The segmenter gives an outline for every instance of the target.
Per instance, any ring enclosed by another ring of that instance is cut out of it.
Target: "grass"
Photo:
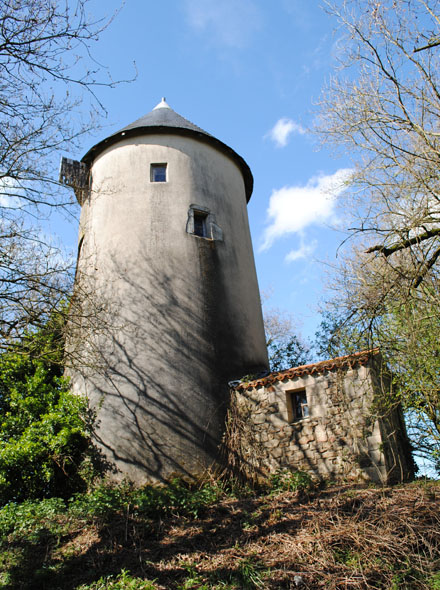
[[[68,502],[58,499],[7,505],[0,510],[0,589],[5,590],[171,590],[304,589],[348,590],[363,589],[410,590],[440,590],[440,482],[418,483],[386,488],[335,486],[324,489],[307,488],[303,476],[281,474],[268,490],[251,495],[248,488],[243,495],[237,486],[227,486],[214,482],[192,487],[177,479],[167,487],[149,486],[137,489],[127,484],[116,486],[101,486]]]

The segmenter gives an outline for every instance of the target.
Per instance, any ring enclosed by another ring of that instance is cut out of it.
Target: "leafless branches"
[[[91,47],[110,20],[95,20],[88,15],[88,0],[20,0],[3,0],[0,9],[0,346],[20,335],[26,325],[36,325],[71,288],[69,270],[70,264],[39,226],[39,222],[47,218],[53,207],[69,207],[72,203],[67,191],[59,191],[54,160],[59,161],[60,150],[71,151],[80,136],[96,127],[96,117],[104,110],[95,92],[99,85],[115,85],[102,66],[94,61],[91,55]]]
[[[440,114],[440,54],[432,43],[428,51],[413,52],[415,48],[438,36],[440,25],[440,3],[436,0],[396,0],[374,1],[344,0],[328,4],[329,10],[338,17],[344,31],[340,74],[329,82],[321,103],[321,118],[317,126],[323,141],[335,144],[359,156],[358,166],[353,176],[350,206],[355,208],[357,216],[352,232],[368,236],[371,245],[367,251],[390,257],[400,250],[409,249],[426,268],[434,266],[438,257],[437,248],[440,232],[440,128],[438,123]],[[414,284],[423,282],[423,275],[414,275]]]
[[[339,20],[343,33],[340,57],[341,70],[330,82],[323,95],[318,129],[323,141],[336,145],[358,160],[343,207],[350,217],[351,251],[345,243],[345,251],[335,277],[335,307],[350,323],[354,334],[367,334],[373,345],[379,344],[390,362],[410,424],[410,434],[419,454],[437,461],[440,456],[440,390],[438,378],[440,371],[438,332],[440,328],[440,145],[440,55],[438,44],[440,29],[440,0],[328,0],[327,7]]]

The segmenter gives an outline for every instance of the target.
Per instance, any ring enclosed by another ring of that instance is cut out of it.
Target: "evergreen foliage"
[[[93,462],[90,436],[93,424],[93,417],[88,408],[86,400],[69,392],[68,381],[62,374],[63,347],[62,330],[62,314],[53,313],[44,327],[38,331],[29,333],[18,343],[0,355],[0,503],[36,498],[47,498],[53,496],[69,497],[75,490],[83,489],[86,484],[81,468],[86,458]]]
[[[310,359],[309,349],[295,334],[291,334],[287,339],[270,339],[267,344],[269,360],[269,363],[271,371],[280,371],[306,364]]]

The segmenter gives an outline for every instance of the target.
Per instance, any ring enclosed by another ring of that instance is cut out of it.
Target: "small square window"
[[[151,164],[150,175],[150,181],[153,182],[166,182],[167,180],[167,164]]]
[[[206,226],[207,214],[199,211],[194,211],[194,234],[200,237],[207,237],[207,228]]]
[[[309,410],[307,400],[306,390],[305,389],[301,390],[293,391],[286,392],[286,396],[288,417],[289,422],[294,422],[300,420],[309,416]]]

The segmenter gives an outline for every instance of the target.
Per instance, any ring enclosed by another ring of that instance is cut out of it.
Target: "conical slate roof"
[[[150,112],[119,131],[119,133],[132,129],[147,127],[154,127],[161,126],[191,130],[212,137],[211,135],[199,127],[195,125],[174,111],[167,103],[163,97],[161,102]]]
[[[82,159],[84,163],[91,164],[96,157],[104,150],[115,143],[132,136],[150,134],[167,134],[174,133],[180,135],[190,136],[209,144],[218,149],[228,156],[238,165],[242,172],[245,185],[247,201],[249,201],[253,188],[253,178],[250,169],[242,157],[237,154],[234,150],[216,138],[192,123],[174,111],[166,102],[164,97],[161,102],[150,112],[107,138],[99,142],[88,151]]]

